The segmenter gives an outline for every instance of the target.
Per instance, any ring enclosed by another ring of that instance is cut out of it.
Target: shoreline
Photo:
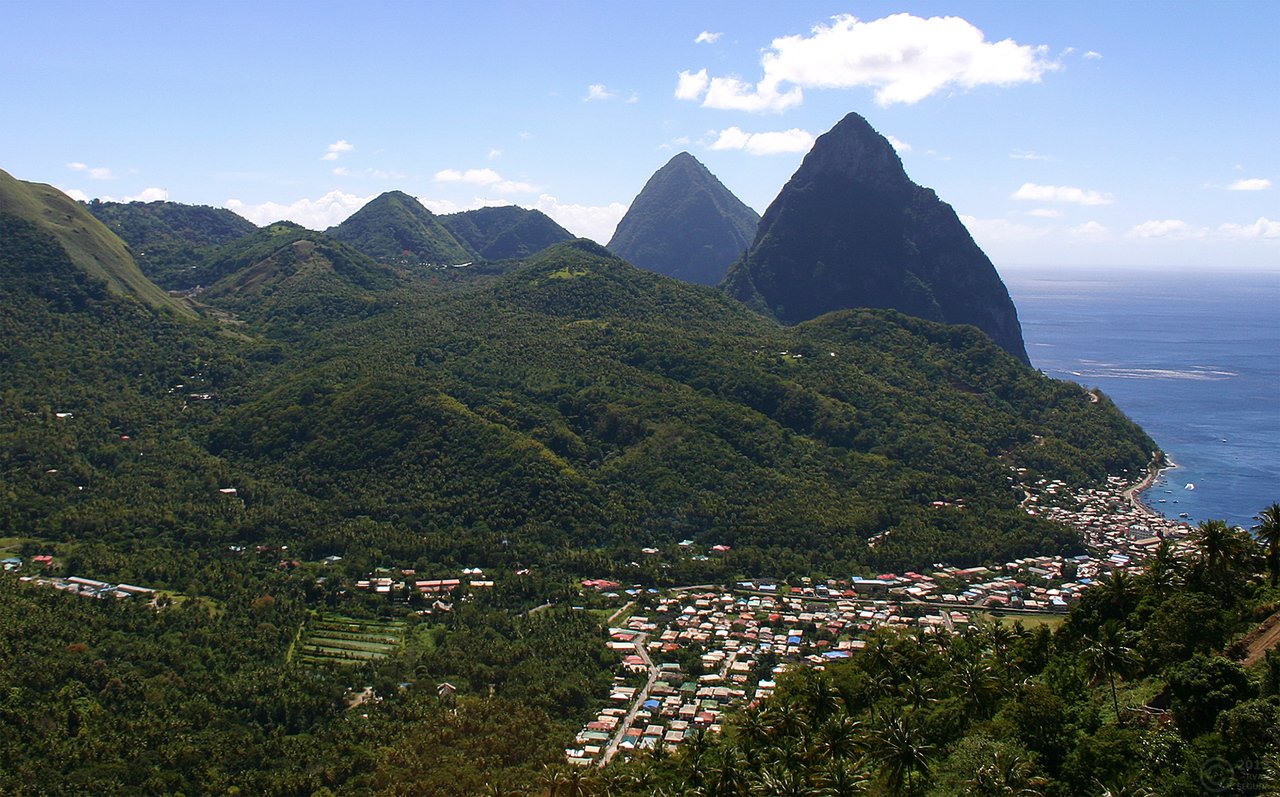
[[[1146,504],[1139,496],[1140,493],[1152,487],[1161,475],[1167,471],[1176,469],[1179,465],[1166,456],[1164,460],[1165,465],[1158,465],[1154,459],[1149,463],[1146,475],[1138,482],[1124,489],[1122,494],[1129,504],[1138,512],[1150,517],[1159,517],[1167,519],[1162,513]]]

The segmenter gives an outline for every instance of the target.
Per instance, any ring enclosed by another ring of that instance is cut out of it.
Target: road
[[[658,677],[659,671],[652,661],[647,651],[648,633],[640,633],[635,638],[635,648],[648,670],[648,677],[646,683],[642,689],[638,691],[635,699],[629,711],[617,728],[613,737],[605,749],[599,761],[598,766],[603,767],[609,763],[616,754],[621,743],[625,739],[626,733],[633,725],[637,714],[645,701],[649,699],[651,691]]]

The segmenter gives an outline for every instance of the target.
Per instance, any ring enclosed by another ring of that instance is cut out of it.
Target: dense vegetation
[[[475,252],[455,237],[435,215],[414,198],[400,191],[390,191],[369,202],[343,222],[327,231],[328,235],[383,263],[413,266],[449,264],[456,264],[475,259]]]
[[[465,243],[481,258],[491,261],[528,257],[556,244],[574,238],[570,233],[540,211],[524,209],[514,206],[488,207],[440,216],[439,220],[459,241]]]
[[[755,235],[759,215],[735,196],[702,164],[686,151],[675,156],[653,175],[630,205],[608,244],[608,249],[629,262],[662,274],[696,284],[715,285],[723,278],[728,267],[750,244]]]
[[[171,290],[188,290],[213,282],[202,267],[210,250],[237,240],[255,231],[257,226],[227,209],[182,204],[164,201],[123,203],[94,200],[87,205],[88,210],[126,243],[143,273],[159,286]]]
[[[1280,651],[1272,650],[1256,668],[1242,667],[1243,645],[1226,645],[1238,632],[1280,608],[1280,594],[1259,578],[1260,548],[1244,533],[1212,520],[1199,526],[1185,555],[1162,549],[1148,572],[1136,578],[1120,573],[1086,594],[1057,632],[998,621],[927,635],[886,630],[872,634],[860,654],[819,671],[801,668],[782,677],[776,697],[737,716],[723,736],[708,736],[686,743],[674,757],[650,757],[594,775],[567,773],[555,794],[668,795],[798,795],[836,797],[843,795],[1019,796],[1275,794],[1280,771]]]
[[[488,784],[535,784],[603,692],[611,662],[595,614],[568,609],[574,576],[610,576],[652,584],[727,581],[740,575],[835,574],[945,562],[967,564],[1077,547],[1067,529],[1024,514],[1010,479],[1015,467],[1081,484],[1143,467],[1154,444],[1108,402],[1025,368],[974,328],[943,326],[886,311],[851,310],[784,328],[717,292],[636,269],[587,241],[563,243],[524,261],[448,276],[376,261],[325,234],[277,223],[220,246],[203,256],[202,318],[187,317],[108,281],[74,257],[50,221],[0,211],[0,526],[6,551],[54,554],[51,576],[84,576],[160,589],[158,603],[99,601],[0,577],[0,792],[13,793],[472,794]],[[391,613],[406,632],[394,655],[348,668],[301,662],[295,649],[321,608],[377,619]],[[445,608],[413,595],[400,602],[347,588],[378,568],[440,578],[466,566],[497,573],[497,588],[463,594]],[[670,548],[684,538],[733,546],[723,557],[631,566],[641,545]],[[120,241],[81,208],[85,240]],[[348,688],[368,685],[379,699],[350,707]]]
[[[36,225],[45,233],[53,237],[59,246],[78,269],[94,279],[105,283],[108,290],[116,296],[131,298],[152,307],[187,316],[193,315],[186,304],[174,299],[144,275],[122,241],[91,215],[85,207],[51,186],[17,180],[0,169],[0,211]]]

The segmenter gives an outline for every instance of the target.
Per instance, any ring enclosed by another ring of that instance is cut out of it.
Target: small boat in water
[[[1187,483],[1184,489],[1187,490],[1194,490],[1195,488],[1195,484],[1193,483]]]

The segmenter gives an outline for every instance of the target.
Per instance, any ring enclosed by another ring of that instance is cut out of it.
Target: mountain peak
[[[327,231],[329,235],[382,262],[446,263],[473,259],[474,254],[469,247],[458,241],[436,216],[415,198],[401,191],[394,190],[380,194],[343,222]]]
[[[844,176],[851,180],[884,188],[902,188],[912,185],[896,151],[888,139],[879,133],[859,114],[851,112],[825,134],[819,136],[805,162],[813,168]]]
[[[687,151],[673,157],[651,177],[619,223],[608,247],[612,252],[643,268],[690,282],[711,285],[719,281],[728,265],[750,244],[759,216],[735,196],[700,162]]]
[[[835,310],[861,307],[894,309],[907,314],[943,323],[975,325],[1023,363],[1028,363],[1016,310],[993,264],[973,240],[952,208],[931,190],[911,182],[890,142],[853,112],[816,140],[813,148],[762,218],[751,249],[732,265],[722,285],[727,292],[786,323],[798,323]]]

